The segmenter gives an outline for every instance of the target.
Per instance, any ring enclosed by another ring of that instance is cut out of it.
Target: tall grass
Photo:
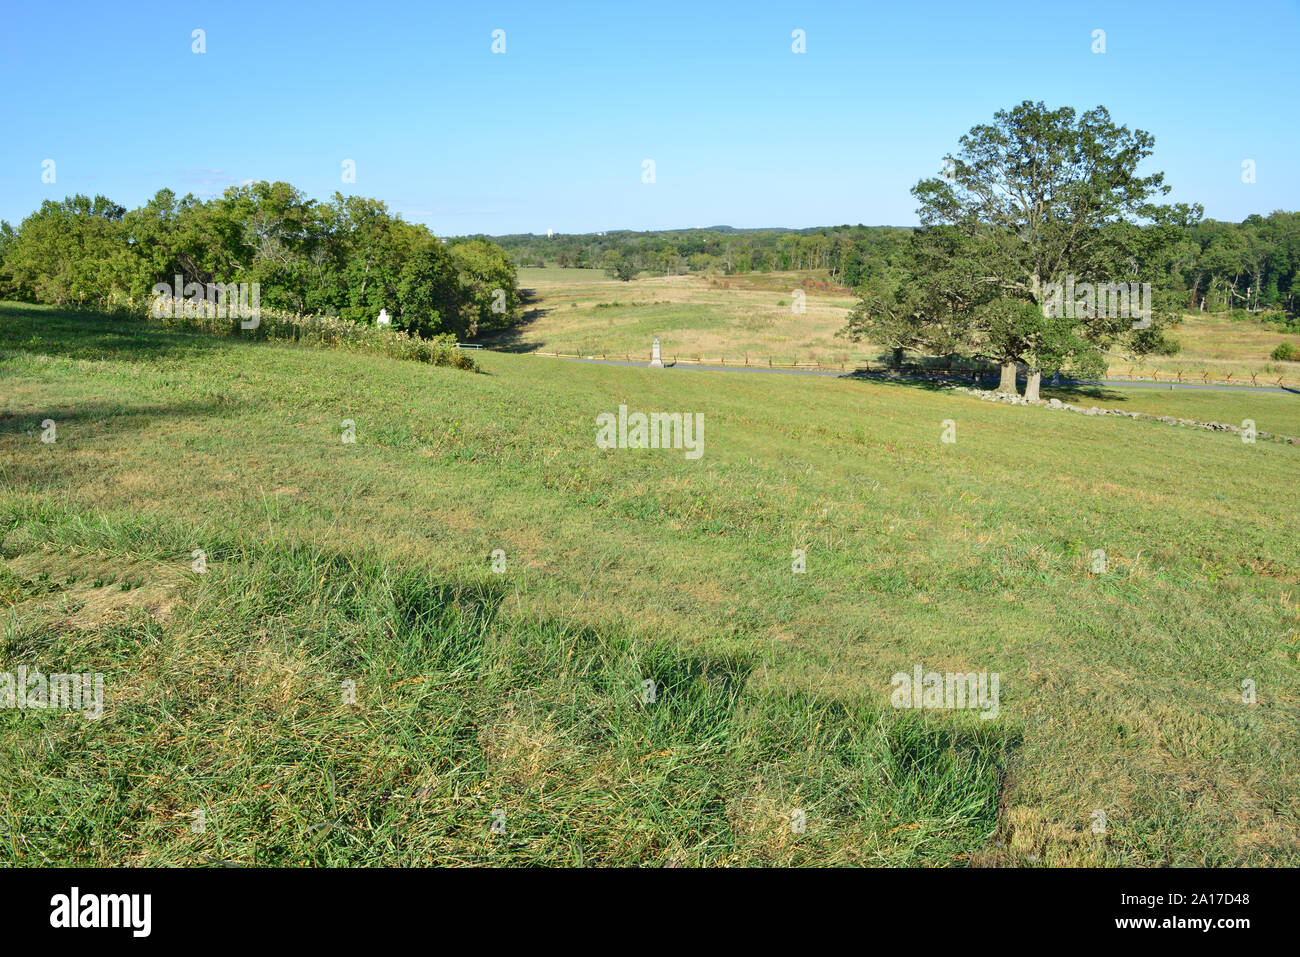
[[[0,857],[19,864],[419,865],[500,863],[625,865],[798,864],[812,863],[957,864],[990,841],[996,824],[1000,771],[1012,740],[1006,733],[923,720],[750,684],[754,657],[682,651],[618,627],[599,631],[544,617],[501,617],[501,588],[488,580],[447,581],[373,557],[307,546],[268,546],[233,539],[215,548],[206,575],[188,575],[181,604],[166,622],[137,611],[75,629],[55,627],[49,611],[60,596],[10,589],[8,622],[0,637],[0,670],[26,665],[105,673],[106,714],[99,722],[64,712],[0,710],[0,786],[4,823]],[[9,513],[9,559],[45,540],[108,567],[146,555],[180,568],[189,560],[183,541],[154,526],[101,523],[47,509],[40,514]]]

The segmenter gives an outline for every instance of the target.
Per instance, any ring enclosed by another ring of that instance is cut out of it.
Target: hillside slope
[[[561,863],[1297,863],[1300,799],[1294,786],[1300,646],[1296,473],[1300,448],[1149,423],[1011,408],[941,391],[860,381],[641,370],[487,353],[480,375],[362,355],[192,336],[94,316],[5,304],[0,310],[4,642],[0,671],[26,664],[106,673],[106,718],[0,708],[0,804],[8,835],[0,859],[41,862],[446,863],[517,859]],[[1000,675],[998,716],[891,709],[891,675],[923,670]],[[627,409],[703,414],[703,452],[597,448],[596,416]],[[45,419],[57,423],[56,442],[40,441]],[[1257,703],[1242,703],[1243,680],[1257,688]]]

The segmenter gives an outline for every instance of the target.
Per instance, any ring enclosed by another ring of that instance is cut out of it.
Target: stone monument
[[[661,356],[660,343],[658,337],[654,337],[652,348],[652,357],[648,367],[652,368],[664,368]]]
[[[381,311],[377,318],[377,325],[382,326],[391,325],[391,319],[384,308],[381,308]]]

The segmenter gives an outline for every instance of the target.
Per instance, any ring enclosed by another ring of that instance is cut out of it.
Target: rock
[[[1138,412],[1130,412],[1120,409],[1104,409],[1094,406],[1087,408],[1066,403],[1056,398],[1032,401],[1022,396],[979,389],[956,386],[948,386],[951,391],[967,394],[983,400],[1023,406],[1034,405],[1054,410],[1065,410],[1092,416],[1101,415],[1110,415],[1126,417],[1136,420],[1143,419],[1214,431],[1225,431],[1239,434],[1243,431],[1240,427],[1227,423],[1198,421]],[[1300,444],[1300,437],[1277,436],[1263,431],[1255,433],[1261,438],[1275,438],[1279,441],[1294,445]]]

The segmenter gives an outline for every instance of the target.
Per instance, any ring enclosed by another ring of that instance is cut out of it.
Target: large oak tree
[[[922,228],[914,234],[906,267],[891,285],[867,287],[850,323],[849,333],[873,337],[892,347],[940,352],[961,344],[968,352],[997,359],[1002,369],[1000,391],[1014,392],[1017,363],[1028,369],[1027,396],[1036,399],[1042,374],[1067,369],[1093,375],[1104,369],[1104,351],[1121,345],[1136,353],[1160,346],[1160,330],[1173,315],[1169,299],[1155,297],[1148,328],[1135,329],[1131,315],[1055,315],[1045,307],[1048,283],[1120,284],[1151,282],[1154,290],[1168,274],[1161,251],[1175,240],[1178,230],[1200,217],[1200,208],[1158,205],[1154,199],[1168,192],[1161,173],[1140,174],[1137,167],[1152,153],[1153,137],[1115,124],[1103,106],[1080,114],[1068,107],[1050,110],[1042,103],[1026,101],[961,137],[959,150],[945,158],[945,173],[914,186]]]

